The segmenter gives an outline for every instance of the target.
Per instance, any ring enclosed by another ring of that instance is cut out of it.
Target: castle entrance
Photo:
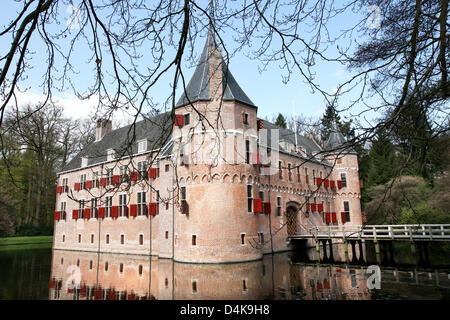
[[[297,232],[297,214],[298,210],[297,208],[293,206],[289,206],[286,211],[287,227],[287,231],[288,235],[295,235]]]

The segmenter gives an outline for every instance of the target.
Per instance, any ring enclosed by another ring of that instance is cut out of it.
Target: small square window
[[[121,244],[124,244],[124,236],[122,233],[121,238]]]
[[[165,172],[169,172],[170,167],[169,164],[166,164],[165,167]]]
[[[197,245],[196,242],[197,236],[196,235],[192,235],[192,246],[196,246]]]
[[[190,114],[185,114],[184,117],[184,125],[189,125],[190,123]]]
[[[247,125],[248,125],[248,115],[249,114],[245,113],[243,115],[243,123]]]
[[[139,235],[139,244],[142,245],[143,245],[143,235],[141,235],[143,234]]]

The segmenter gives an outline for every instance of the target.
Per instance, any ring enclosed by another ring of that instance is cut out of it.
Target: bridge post
[[[363,244],[362,240],[358,240],[359,252],[359,263],[362,264],[365,262],[363,250]]]
[[[343,239],[344,247],[345,261],[347,265],[349,262],[348,247],[348,243],[346,238],[345,237]]]
[[[321,260],[320,255],[320,244],[318,239],[317,238],[315,239],[316,245],[316,251],[317,259],[320,263]]]
[[[380,245],[376,237],[375,236],[373,243],[374,241],[375,249],[377,264],[379,264],[380,266],[381,262],[380,247]]]
[[[329,245],[330,255],[329,259],[330,261],[334,261],[333,250],[332,242],[332,238],[331,238],[327,241],[329,241]]]

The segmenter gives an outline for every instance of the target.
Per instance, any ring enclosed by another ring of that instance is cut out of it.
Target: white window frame
[[[88,165],[88,159],[89,161],[88,157],[82,157],[81,160],[81,167],[87,167]]]
[[[116,151],[113,149],[108,149],[107,152],[107,161],[111,161],[115,159],[116,155]]]
[[[142,153],[147,151],[148,145],[148,140],[145,139],[143,140],[138,141],[138,153]]]

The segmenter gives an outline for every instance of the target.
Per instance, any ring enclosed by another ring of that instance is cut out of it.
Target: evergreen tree
[[[340,116],[332,105],[328,105],[323,116],[321,120],[321,138],[322,142],[326,142],[329,138],[330,134],[334,129],[334,123],[337,123],[338,128],[343,135],[347,140],[351,140],[355,138],[355,131],[352,125],[352,120],[346,122],[342,122]]]
[[[277,118],[276,117],[275,125],[276,125],[282,128],[286,129],[287,127],[287,125],[285,117],[280,113],[279,114]]]
[[[366,181],[366,187],[370,187],[375,185],[384,184],[393,178],[396,174],[396,166],[397,158],[395,154],[395,147],[386,135],[378,131],[376,138],[373,141],[368,156],[368,165]]]

